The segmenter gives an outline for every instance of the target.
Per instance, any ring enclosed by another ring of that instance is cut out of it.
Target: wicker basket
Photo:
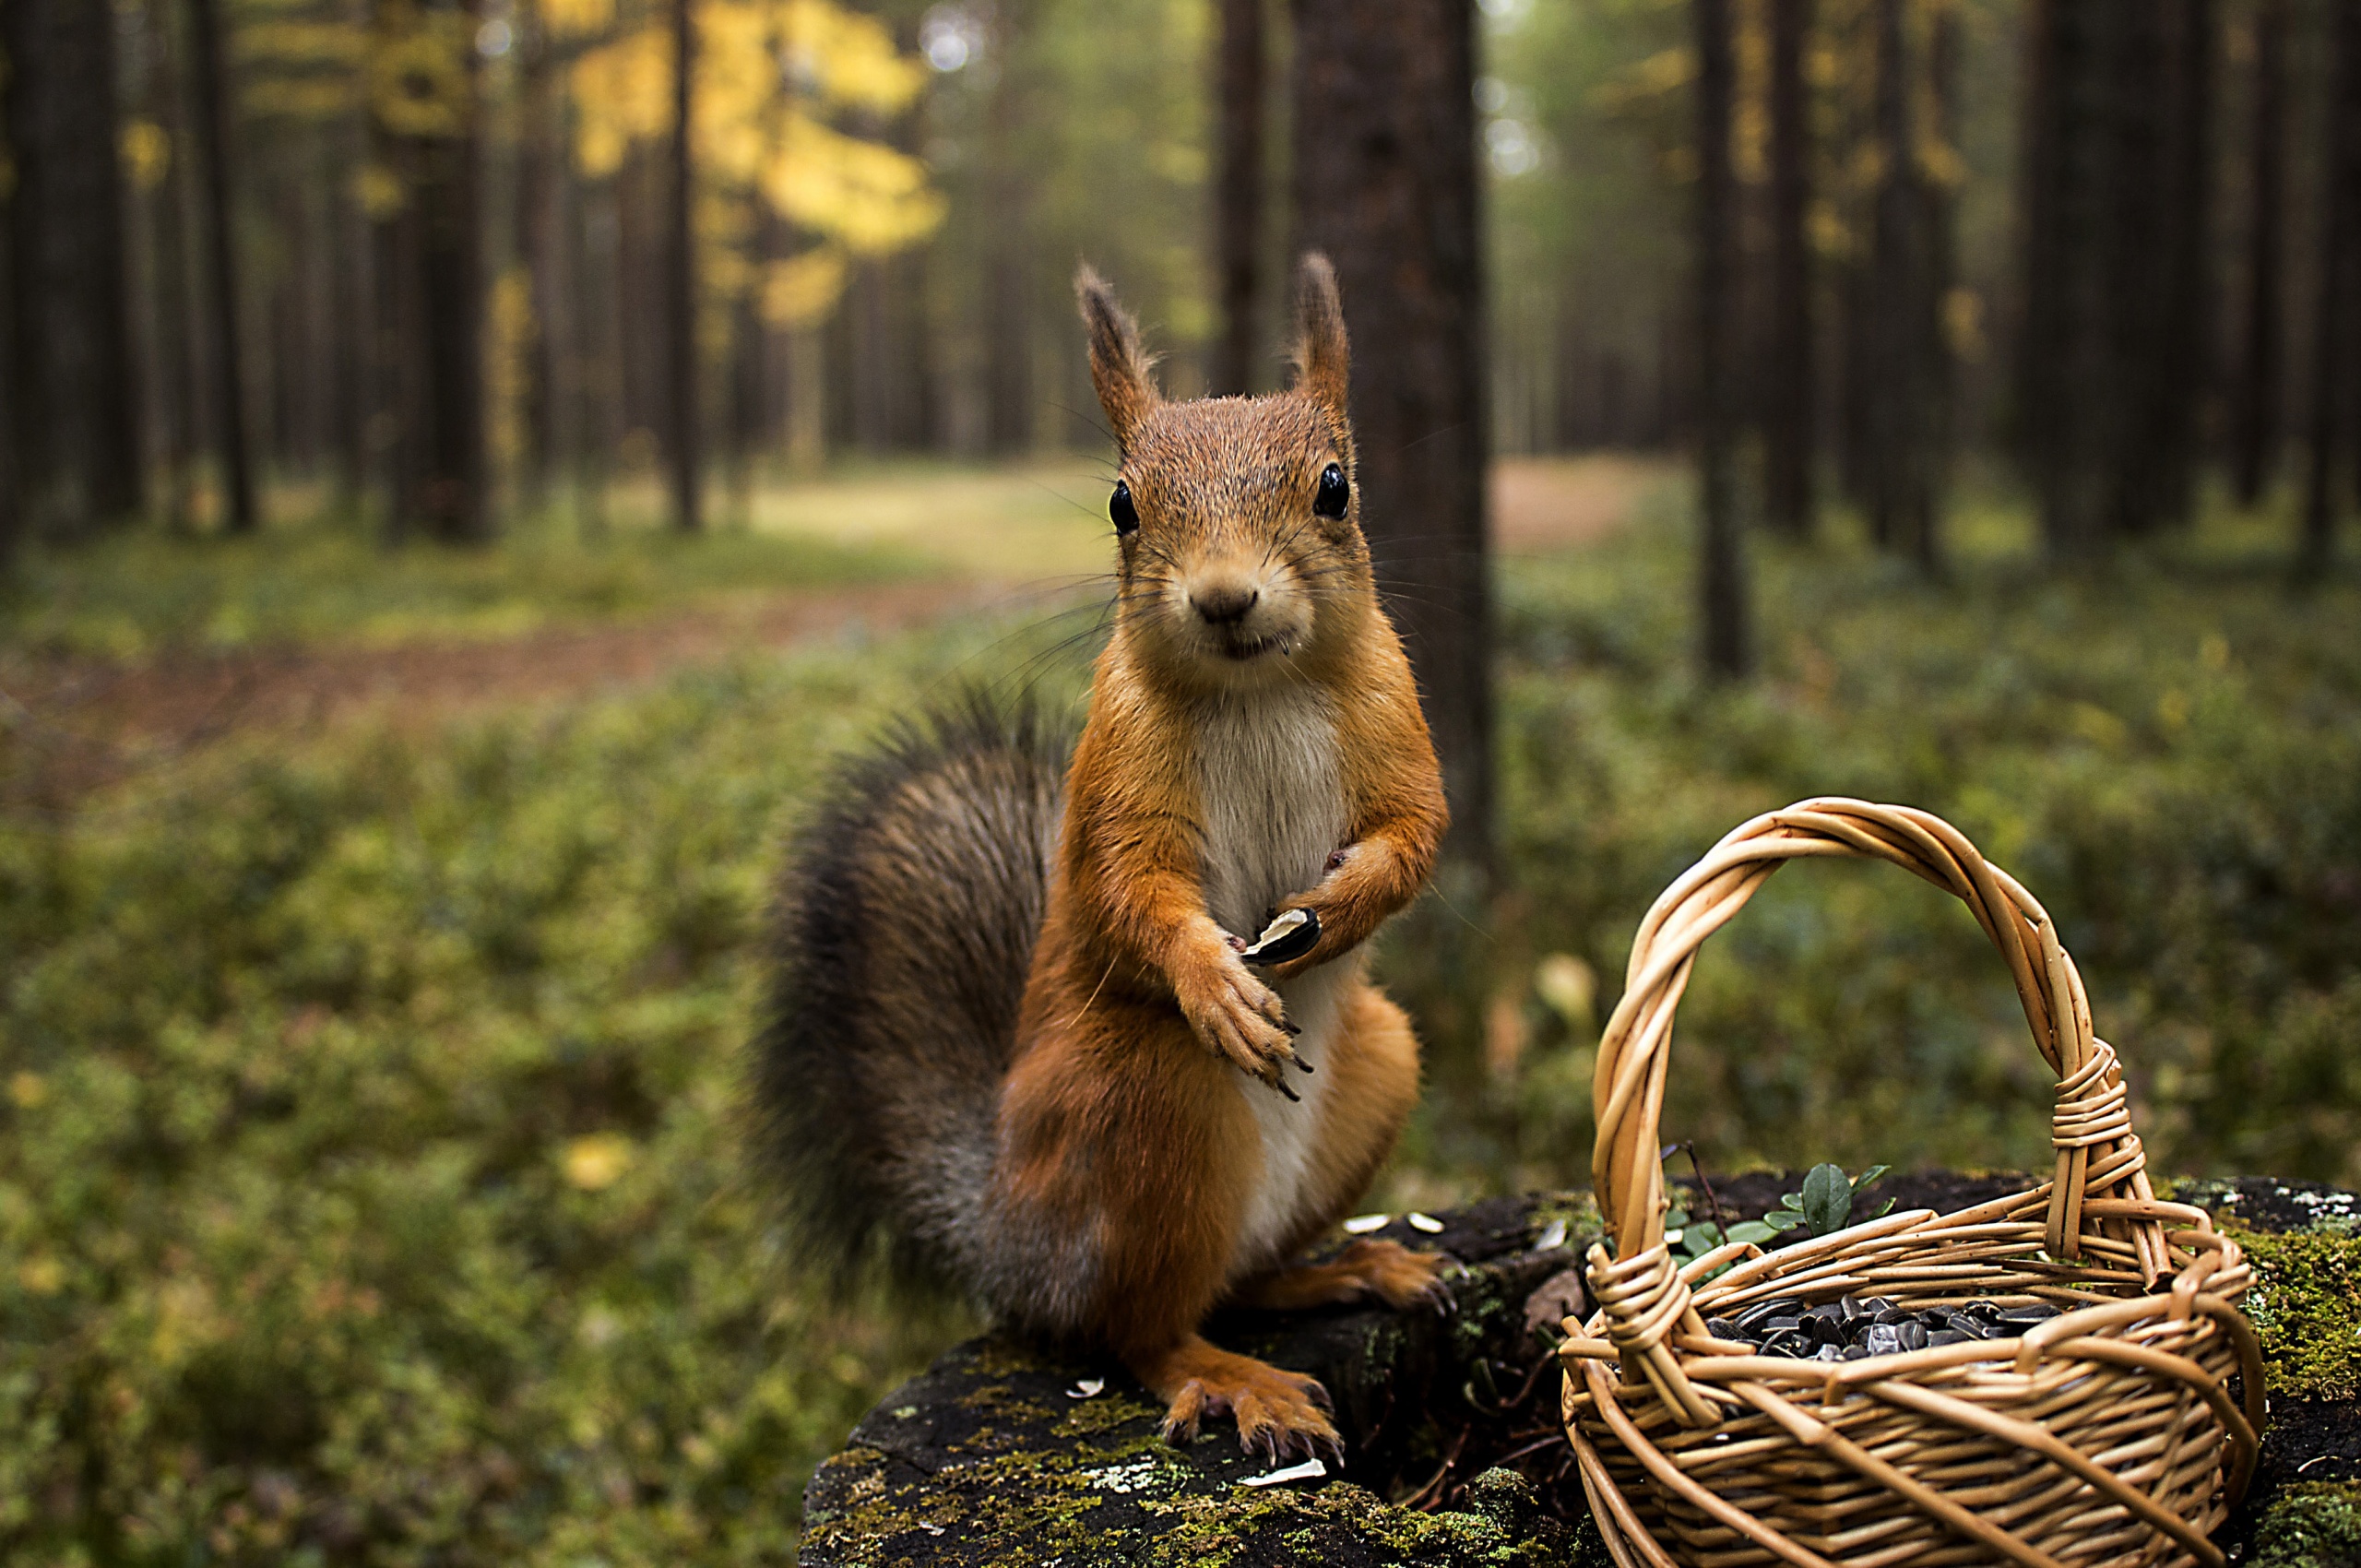
[[[2255,1336],[2238,1309],[2250,1276],[2238,1248],[2199,1209],[2154,1198],[2114,1051],[2094,1036],[2084,988],[2039,903],[1944,821],[1908,808],[1819,798],[1745,824],[1665,892],[1643,921],[1596,1062],[1595,1185],[1616,1252],[1595,1245],[1587,1263],[1596,1313],[1566,1344],[1565,1420],[1595,1517],[1619,1568],[2003,1563],[2032,1565],[2224,1563],[2208,1537],[2243,1493],[2258,1450],[2263,1390]],[[1965,901],[2009,965],[2037,1046],[2058,1075],[2054,1181],[1957,1214],[1899,1213],[1770,1253],[1738,1242],[1676,1269],[1665,1239],[1659,1120],[1674,1015],[1699,947],[1789,858],[1857,855],[1895,863]],[[1984,1299],[2066,1309],[2015,1338],[1993,1338],[1838,1362],[1774,1358],[1708,1335],[1704,1321],[1777,1297],[1828,1302],[1846,1293],[1888,1297],[1904,1309]],[[2226,1384],[2241,1376],[2243,1409]]]

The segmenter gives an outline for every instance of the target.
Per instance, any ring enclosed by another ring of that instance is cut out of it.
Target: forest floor
[[[822,639],[887,635],[953,616],[1006,617],[1102,592],[1105,544],[1096,474],[1072,462],[980,472],[890,465],[763,491],[745,503],[718,498],[739,551],[774,541],[827,553],[818,583],[792,580],[807,557],[759,562],[749,585],[696,581],[646,585],[636,598],[608,587],[568,597],[568,578],[523,569],[489,595],[478,573],[471,602],[409,604],[399,616],[360,612],[323,624],[303,612],[256,614],[239,599],[310,603],[303,582],[258,588],[249,580],[225,579],[200,618],[186,606],[171,641],[107,636],[127,607],[107,603],[0,641],[0,732],[13,732],[0,776],[0,802],[59,811],[90,791],[234,732],[304,730],[356,716],[407,724],[433,721],[465,711],[561,703],[664,680],[684,670]],[[1597,540],[1624,525],[1665,468],[1645,458],[1506,459],[1491,481],[1495,542],[1506,555],[1528,555]],[[619,529],[648,534],[653,504],[627,490],[616,504]],[[258,556],[254,576],[290,573],[290,553]],[[87,572],[123,564],[118,552],[89,563]]]

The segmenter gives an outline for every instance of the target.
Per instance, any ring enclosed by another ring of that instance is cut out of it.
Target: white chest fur
[[[1198,780],[1205,829],[1201,872],[1208,910],[1226,931],[1252,939],[1280,900],[1313,887],[1324,872],[1327,854],[1342,846],[1348,821],[1334,720],[1321,694],[1307,686],[1263,694],[1227,707],[1199,727]],[[1316,1071],[1288,1075],[1301,1100],[1294,1103],[1240,1075],[1235,1085],[1254,1113],[1261,1137],[1261,1177],[1249,1200],[1230,1272],[1236,1278],[1283,1261],[1275,1255],[1299,1220],[1333,1075],[1317,1071],[1327,1055],[1336,1022],[1336,996],[1350,977],[1351,965],[1332,962],[1281,987],[1289,1019],[1302,1030],[1295,1049]]]

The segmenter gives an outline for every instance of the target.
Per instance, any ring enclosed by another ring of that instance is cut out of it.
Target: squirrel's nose
[[[1241,585],[1225,585],[1192,590],[1190,596],[1192,604],[1202,618],[1211,624],[1222,626],[1233,625],[1244,619],[1259,600],[1259,590]]]

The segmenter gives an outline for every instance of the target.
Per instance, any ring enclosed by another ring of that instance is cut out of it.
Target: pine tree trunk
[[[1793,538],[1806,538],[1813,531],[1816,382],[1813,361],[1814,336],[1808,223],[1810,192],[1809,101],[1803,69],[1804,49],[1812,29],[1813,0],[1771,0],[1772,364],[1764,411],[1767,429],[1766,511],[1771,524]]]
[[[2269,486],[2279,444],[2283,379],[2284,298],[2287,105],[2287,0],[2260,0],[2255,19],[2251,117],[2248,152],[2249,167],[2243,347],[2233,414],[2233,484],[2240,506],[2256,507]]]
[[[2361,247],[2361,6],[2339,5],[2334,11],[2334,43],[2322,168],[2317,302],[2313,317],[2310,422],[2300,560],[2303,580],[2314,580],[2329,567],[2333,555],[2337,505],[2335,473],[2345,406],[2353,379],[2349,370],[2356,291],[2356,253]]]
[[[22,489],[18,440],[20,400],[16,327],[18,318],[15,277],[15,191],[0,186],[0,588],[13,584],[23,529]],[[1,123],[13,127],[13,112]]]
[[[522,505],[528,513],[545,505],[561,443],[555,388],[563,282],[563,187],[568,177],[566,148],[562,125],[563,81],[552,59],[552,49],[537,4],[524,0],[514,8],[519,62],[516,93],[518,242],[529,291],[535,339],[521,354],[517,420],[523,445],[519,475]]]
[[[983,113],[983,185],[986,200],[981,240],[984,373],[983,441],[990,453],[1005,456],[1027,451],[1034,440],[1034,382],[1030,258],[1030,182],[1016,142],[1026,112],[1024,44],[1030,6],[1013,0],[993,7],[995,24],[990,48],[999,65]]]
[[[213,404],[226,525],[231,533],[251,532],[256,517],[244,396],[230,171],[228,97],[217,0],[189,0],[190,67],[193,141],[200,181],[211,377],[208,400]]]
[[[422,141],[424,172],[418,192],[418,281],[424,374],[422,520],[430,535],[444,542],[471,544],[489,539],[481,374],[483,285],[480,236],[479,157],[470,75],[469,125],[464,134]]]
[[[1921,177],[1923,290],[1917,312],[1923,381],[1921,449],[1927,500],[1924,564],[1940,570],[1942,558],[1940,532],[1958,435],[1957,363],[1950,321],[1951,298],[1958,280],[1958,194],[1952,184]],[[1946,5],[1930,18],[1928,48],[1933,135],[1957,155],[1963,135],[1961,89],[1964,45],[1959,7]],[[1954,156],[1951,167],[1964,167],[1964,158]]]
[[[2164,18],[2168,77],[2165,97],[2160,261],[2162,265],[2153,336],[2153,372],[2146,379],[2150,412],[2143,468],[2153,476],[2146,527],[2187,526],[2194,520],[2201,431],[2199,415],[2212,386],[2213,301],[2213,122],[2218,30],[2214,0],[2175,0]]]
[[[1911,122],[1904,0],[1876,0],[1875,113],[1880,177],[1874,201],[1872,296],[1876,393],[1869,405],[1871,426],[1869,515],[1872,536],[1880,545],[1926,559],[1929,539],[1918,437],[1925,390],[1920,372],[1918,315],[1924,283],[1916,254],[1919,225],[1916,159]]]
[[[694,533],[702,529],[701,460],[697,403],[696,280],[694,225],[693,90],[695,50],[693,0],[672,0],[674,65],[672,86],[673,130],[667,208],[668,262],[666,279],[668,431],[673,527],[680,532]]]
[[[373,470],[369,427],[369,368],[373,323],[368,219],[350,176],[330,197],[336,245],[334,435],[338,481],[342,503],[357,512],[364,506]],[[344,168],[356,176],[366,160],[366,125],[348,121],[338,127],[336,147]]]
[[[187,157],[172,157],[150,200],[152,332],[149,363],[158,446],[152,457],[160,489],[160,509],[167,529],[176,534],[186,532],[191,525],[196,412],[203,397],[196,383],[190,280],[192,273]],[[176,151],[189,145],[180,65],[186,49],[160,8],[155,13],[160,46],[151,57],[148,109]]]
[[[1258,268],[1261,261],[1264,160],[1264,26],[1263,0],[1219,0],[1217,59],[1218,165],[1214,197],[1217,331],[1209,365],[1209,391],[1217,395],[1252,392],[1256,387]]]
[[[1363,524],[1393,619],[1405,635],[1434,733],[1454,817],[1446,856],[1480,874],[1490,863],[1493,837],[1491,620],[1484,513],[1486,429],[1473,91],[1474,22],[1472,0],[1408,0],[1375,9],[1356,0],[1295,0],[1293,194],[1302,245],[1326,253],[1336,267],[1354,351],[1352,393]]]
[[[0,12],[0,39],[9,61],[7,142],[14,158],[16,183],[9,207],[13,255],[18,479],[27,525],[61,535],[81,535],[136,513],[141,501],[140,451],[117,127],[113,7],[89,0],[8,0]]]
[[[391,429],[389,538],[399,542],[414,530],[445,543],[474,544],[489,539],[481,377],[483,289],[480,238],[479,125],[474,50],[469,47],[459,71],[451,127],[444,134],[399,135],[380,126],[378,160],[403,186],[403,204],[380,220],[375,245],[380,406]],[[416,25],[407,8],[380,2],[376,19],[388,31]],[[472,22],[469,5],[447,6]],[[453,30],[473,37],[472,26]]]
[[[1730,139],[1735,76],[1729,0],[1691,0],[1698,71],[1693,89],[1699,172],[1696,271],[1697,438],[1703,531],[1699,583],[1703,664],[1709,675],[1728,680],[1745,675],[1749,665],[1748,607],[1734,492],[1730,359],[1730,239],[1734,190]]]

